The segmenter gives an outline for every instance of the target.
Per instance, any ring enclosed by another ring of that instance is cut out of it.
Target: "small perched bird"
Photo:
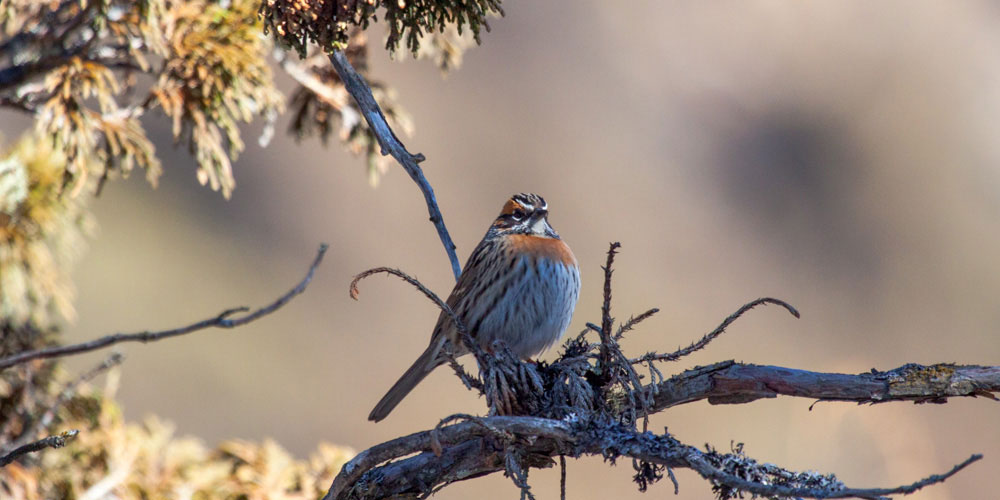
[[[547,221],[548,205],[539,195],[521,193],[513,196],[508,200],[482,240],[472,252],[456,285],[446,302],[476,342],[487,351],[494,340],[501,339],[516,356],[526,359],[541,352],[558,340],[569,324],[578,298],[580,286],[579,268],[575,256]],[[447,362],[446,351],[457,357],[468,352],[450,316],[442,310],[436,324],[428,347],[372,410],[368,419],[376,422],[384,419],[413,388],[437,367]]]

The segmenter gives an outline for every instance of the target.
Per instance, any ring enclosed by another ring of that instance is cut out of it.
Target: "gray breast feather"
[[[510,277],[504,285],[504,295],[496,303],[495,308],[488,312],[480,325],[476,335],[482,346],[487,347],[496,339],[502,339],[513,353],[523,358],[528,358],[543,351],[558,340],[569,324],[578,298],[580,286],[579,272],[577,268],[547,259],[541,259],[536,270],[522,256],[512,272],[505,274]]]

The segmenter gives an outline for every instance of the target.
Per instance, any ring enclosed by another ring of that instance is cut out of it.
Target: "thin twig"
[[[888,500],[887,495],[909,494],[925,487],[943,482],[969,465],[983,458],[982,454],[974,454],[945,473],[933,475],[911,484],[890,488],[845,488],[831,489],[805,488],[776,484],[763,484],[738,477],[712,465],[701,455],[694,456],[690,453],[685,458],[691,468],[707,479],[711,479],[732,488],[762,496],[788,498],[800,497],[818,499],[841,499],[854,498]],[[655,456],[650,461],[657,461]]]
[[[588,323],[587,326],[598,331],[600,338],[599,358],[600,370],[607,371],[611,367],[611,350],[615,340],[611,332],[613,321],[611,314],[611,299],[612,295],[611,284],[613,272],[613,264],[617,249],[621,246],[619,242],[611,243],[607,252],[606,264],[602,268],[604,271],[604,279],[603,300],[601,310],[601,323],[600,328],[594,328],[594,326]]]
[[[399,277],[419,290],[428,298],[434,302],[441,310],[446,312],[456,324],[462,323],[451,309],[439,296],[424,285],[417,278],[413,277],[401,270],[387,267],[379,267],[366,270],[356,275],[352,280],[349,286],[349,294],[352,299],[357,300],[360,294],[358,283],[362,280],[376,274],[383,273]]]
[[[566,500],[566,462],[565,455],[560,454],[560,500]]]
[[[637,316],[630,317],[625,323],[621,324],[615,335],[615,340],[620,340],[624,335],[626,333],[632,329],[641,322],[659,312],[659,308],[653,308]]]
[[[382,155],[390,155],[395,158],[418,186],[423,194],[430,218],[448,255],[456,282],[461,274],[461,267],[456,252],[456,248],[449,234],[437,203],[433,189],[425,177],[418,163],[426,159],[420,154],[411,154],[393,132],[374,98],[370,88],[362,76],[356,72],[344,53],[338,50],[329,55],[329,59],[349,92],[354,98],[380,145]]]
[[[974,454],[961,463],[956,465],[949,471],[943,474],[935,474],[914,483],[907,485],[889,489],[861,489],[847,490],[846,493],[859,497],[874,496],[881,496],[901,494],[906,495],[917,491],[927,486],[943,482],[957,473],[969,465],[983,458],[982,454]]]
[[[229,309],[212,318],[204,320],[179,328],[161,331],[147,331],[125,334],[120,333],[73,345],[53,347],[20,353],[0,360],[0,370],[32,360],[66,356],[93,351],[111,345],[124,342],[151,342],[177,336],[212,327],[229,329],[244,325],[276,311],[296,296],[305,291],[329,246],[322,244],[305,277],[293,288],[273,302],[252,312],[246,307],[241,307]],[[245,316],[231,317],[235,314],[247,312]]]
[[[485,393],[485,388],[481,380],[473,376],[466,371],[451,352],[446,350],[442,352],[445,355],[449,365],[467,388],[468,389],[478,391],[481,395]]]
[[[691,354],[705,347],[713,340],[722,334],[728,326],[745,313],[757,306],[764,304],[774,304],[782,306],[791,313],[794,317],[799,318],[800,314],[793,306],[781,300],[772,298],[760,298],[746,304],[725,319],[717,328],[689,346],[668,354],[650,353],[637,358],[631,359],[629,363],[636,364],[651,361],[674,361]]]
[[[20,447],[5,455],[0,458],[0,467],[4,467],[24,455],[30,453],[42,450],[46,448],[60,448],[65,446],[67,440],[76,437],[80,431],[76,430],[70,430],[57,435],[47,437]]]
[[[530,491],[531,487],[528,483],[528,474],[529,468],[522,466],[518,458],[518,453],[514,450],[505,450],[504,457],[505,473],[520,490],[521,494],[519,499],[524,500],[536,500],[534,495]]]
[[[610,246],[607,255],[606,265],[601,268],[604,270],[604,283],[603,300],[601,312],[602,316],[601,333],[601,341],[607,344],[611,339],[611,330],[613,319],[610,314],[611,308],[611,284],[613,272],[613,262],[618,250],[621,246],[619,242],[610,243]]]
[[[679,494],[679,484],[675,476],[671,467],[667,466],[666,469],[667,474],[673,485],[674,489],[674,494],[677,495]]]
[[[362,280],[375,274],[384,273],[399,277],[416,288],[420,291],[450,317],[469,351],[474,354],[480,365],[484,367],[485,353],[479,344],[472,339],[463,323],[449,305],[417,279],[398,269],[386,267],[371,268],[356,275],[350,284],[349,291],[351,297],[357,301],[360,291],[357,285]]]

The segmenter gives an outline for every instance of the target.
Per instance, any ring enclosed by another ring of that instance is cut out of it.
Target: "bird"
[[[519,192],[508,199],[482,239],[471,253],[457,282],[446,302],[474,341],[488,353],[494,340],[502,340],[514,355],[527,360],[548,348],[558,340],[569,325],[579,296],[580,276],[578,262],[570,249],[548,222],[548,205],[540,195]],[[369,421],[378,422],[385,418],[413,388],[436,368],[448,361],[447,352],[456,357],[469,353],[451,316],[442,310],[433,331],[428,347],[377,404],[368,416]]]

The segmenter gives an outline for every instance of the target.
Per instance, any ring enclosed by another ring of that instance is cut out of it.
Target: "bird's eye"
[[[515,210],[511,215],[511,218],[515,221],[520,221],[524,219],[526,215],[523,211],[519,210]]]

